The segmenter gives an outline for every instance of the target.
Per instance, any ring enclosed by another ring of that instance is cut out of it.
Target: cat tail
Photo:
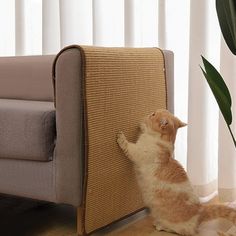
[[[220,232],[217,232],[218,236],[235,236],[232,234]]]
[[[236,224],[236,210],[226,206],[222,205],[202,205],[201,208],[199,222],[200,220],[200,223],[211,220],[219,218],[223,218],[230,221],[234,224]]]

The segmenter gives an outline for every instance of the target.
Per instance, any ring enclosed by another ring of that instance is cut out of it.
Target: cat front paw
[[[145,123],[143,122],[139,124],[140,131],[143,133],[145,133],[147,128]]]
[[[127,141],[125,136],[123,132],[121,131],[119,131],[117,135],[117,142],[122,149],[124,149],[126,147],[126,143]]]

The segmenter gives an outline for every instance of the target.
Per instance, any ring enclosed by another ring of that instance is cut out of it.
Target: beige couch
[[[100,101],[104,98],[103,102],[91,108],[96,114],[100,113],[95,109],[108,109],[111,116],[117,113],[119,123],[123,118],[123,122],[119,125],[123,130],[129,132],[129,128],[136,131],[136,120],[142,117],[135,118],[135,124],[129,122],[136,113],[132,110],[136,100],[148,110],[148,104],[154,97],[149,101],[145,99],[140,102],[137,95],[134,100],[130,99],[124,101],[118,99],[111,94],[117,90],[122,94],[129,96],[136,91],[134,86],[146,86],[147,81],[143,84],[127,79],[127,83],[116,83],[116,80],[112,80],[112,91],[102,78],[123,78],[122,74],[130,75],[134,74],[139,82],[139,75],[146,69],[139,66],[135,67],[140,60],[141,65],[145,64],[153,50],[148,51],[136,49],[113,49],[88,47],[84,49],[77,46],[70,46],[60,52],[57,56],[36,56],[4,57],[0,58],[0,193],[53,202],[69,204],[78,208],[78,234],[85,234],[107,225],[139,210],[143,207],[132,170],[132,165],[123,156],[115,142],[117,128],[112,131],[111,137],[105,147],[99,146],[95,154],[90,153],[96,146],[96,137],[101,140],[97,135],[93,140],[93,130],[86,132],[96,122],[97,116],[91,112],[89,103],[93,104],[94,95]],[[173,112],[173,53],[164,50],[164,66],[160,70],[165,68],[168,96],[168,108]],[[115,159],[111,153],[111,162],[108,157],[107,163],[100,163],[99,155],[100,149],[106,153],[110,149],[117,153],[119,159]],[[85,100],[83,76],[88,77],[94,73],[97,85],[90,88],[89,79],[86,80],[86,88],[87,96]],[[104,104],[107,95],[110,101],[114,99],[113,104]],[[115,188],[111,190],[109,185],[108,179],[114,182]],[[98,119],[109,119],[105,111]],[[130,111],[129,119],[121,114]],[[152,67],[149,71],[158,66],[151,60]],[[93,166],[95,162],[87,160],[85,156],[96,161],[96,167]],[[53,89],[52,77],[54,77],[55,89]],[[104,66],[103,62],[108,64],[109,70]],[[122,180],[128,176],[128,182]],[[106,194],[105,198],[99,191]],[[122,65],[123,57],[126,62]],[[123,173],[121,177],[116,173]],[[105,177],[108,171],[109,178]],[[99,94],[105,92],[100,98]],[[114,106],[117,101],[121,103]],[[105,122],[98,124],[104,126]],[[125,104],[123,112],[122,104]],[[98,179],[103,177],[104,181]],[[134,64],[133,60],[138,60]],[[97,205],[92,204],[97,201]],[[138,115],[143,113],[139,111]],[[97,176],[92,174],[96,172]]]

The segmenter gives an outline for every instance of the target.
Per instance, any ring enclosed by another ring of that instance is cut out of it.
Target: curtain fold
[[[188,151],[187,168],[190,179],[196,187],[201,196],[206,195],[205,185],[209,184],[215,179],[209,176],[207,171],[210,167],[209,158],[209,149],[213,148],[208,145],[208,132],[210,132],[208,128],[208,117],[209,113],[207,112],[208,108],[208,93],[206,81],[204,80],[200,69],[198,66],[201,62],[200,54],[206,55],[207,49],[207,36],[206,38],[207,26],[205,23],[207,18],[207,1],[203,0],[191,1],[190,12],[190,44],[189,59],[189,95],[188,99],[189,103],[188,112],[188,119],[192,122],[188,122]],[[202,192],[200,189],[202,186]]]
[[[218,190],[221,201],[236,201],[236,153],[230,135],[219,111],[216,103],[200,69],[201,59],[200,55],[204,56],[220,69],[230,89],[235,102],[236,82],[233,81],[236,76],[236,60],[229,51],[222,38],[216,15],[215,0],[193,0],[189,1],[183,0],[102,0],[9,0],[0,2],[0,56],[47,54],[55,54],[62,48],[71,44],[78,44],[104,46],[151,47],[159,47],[173,51],[175,58],[175,114],[184,121],[188,122],[188,128],[180,130],[177,138],[175,156],[186,168],[191,181],[199,196],[204,197],[214,194]],[[236,116],[236,108],[233,102],[233,112]],[[235,122],[232,127],[233,132],[236,133]]]
[[[124,44],[124,1],[122,0],[114,0],[110,1],[104,0],[93,0],[93,45],[102,46],[123,46]]]
[[[0,9],[0,55],[5,56],[15,55],[15,0],[11,0],[7,1],[0,1],[1,6]]]
[[[219,183],[219,196],[221,200],[228,201],[236,201],[236,153],[234,145],[231,137],[222,115],[220,113],[219,126],[219,157],[218,161],[219,165],[219,171],[218,175]],[[233,116],[234,120],[231,126],[233,132],[235,135],[236,127],[235,117],[236,113],[235,101],[236,97],[235,95],[236,87],[236,80],[235,82],[236,74],[236,58],[229,50],[226,44],[221,37],[221,58],[220,65],[221,73],[227,84],[229,88],[232,98],[233,103],[232,108]]]
[[[93,41],[92,30],[92,0],[59,0],[60,18],[60,34],[61,48],[62,48],[71,44],[84,44],[91,45]]]
[[[202,73],[198,65],[202,64],[200,56],[201,54],[217,67],[219,67],[219,63],[218,60],[220,56],[219,44],[220,34],[217,17],[216,15],[214,1],[207,1],[201,0],[199,1],[191,1],[190,18],[190,52],[189,71],[189,95],[188,118],[189,122],[188,133],[188,142],[187,167],[188,173],[193,184],[199,195],[200,196],[205,197],[216,192],[218,183],[217,179],[218,175],[218,109],[216,102]]]
[[[42,0],[42,54],[52,54],[60,50],[60,26],[59,1],[57,0],[49,0],[51,1],[46,0]]]
[[[24,11],[23,20],[22,24],[24,24],[24,50],[21,55],[26,55],[31,54],[33,55],[42,54],[42,0],[21,0],[19,1],[23,1],[24,7]]]
[[[25,47],[25,19],[24,21],[25,11],[24,0],[15,0],[15,54],[18,55],[24,55]]]
[[[165,0],[165,32],[161,32],[165,34],[165,49],[171,49],[174,53],[174,73],[175,79],[174,88],[174,98],[175,114],[187,123],[188,122],[188,100],[189,62],[189,40],[190,32],[189,34],[190,24],[190,1],[180,0],[176,1],[170,0]],[[179,130],[177,140],[176,138],[175,154],[176,158],[180,161],[183,166],[186,167],[187,157],[187,128]],[[199,65],[193,65],[197,67]],[[158,29],[160,26],[158,24]]]
[[[135,42],[135,33],[134,24],[135,24],[134,20],[135,0],[125,0],[124,3],[124,46],[129,47],[130,47],[134,46]]]
[[[158,43],[160,48],[166,48],[166,1],[164,0],[159,0],[158,3]]]

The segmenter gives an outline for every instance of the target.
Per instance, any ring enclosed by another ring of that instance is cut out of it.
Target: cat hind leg
[[[172,233],[175,233],[175,231],[171,229],[168,229],[170,228],[163,226],[159,221],[155,221],[154,220],[153,225],[157,231],[164,231]]]
[[[189,222],[187,222],[191,224],[182,223],[178,224],[165,224],[164,222],[160,222],[156,220],[155,220],[153,224],[156,229],[156,230],[160,231],[164,231],[170,233],[175,233],[179,234],[183,236],[191,236],[196,235],[198,229]]]
[[[156,230],[159,231],[163,231],[171,233],[176,233],[174,230],[164,227],[160,225],[155,225]]]

